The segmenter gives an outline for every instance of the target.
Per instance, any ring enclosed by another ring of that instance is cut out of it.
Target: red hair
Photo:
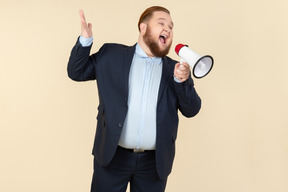
[[[140,25],[141,23],[149,21],[152,16],[154,12],[158,11],[162,11],[168,13],[170,16],[170,11],[167,9],[163,7],[159,6],[153,6],[148,8],[141,14],[141,15],[138,22],[138,29],[140,32]]]

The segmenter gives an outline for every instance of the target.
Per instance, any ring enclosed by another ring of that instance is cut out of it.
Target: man
[[[169,12],[165,7],[153,6],[143,12],[138,22],[139,34],[138,42],[133,46],[128,46],[117,44],[104,44],[98,52],[89,56],[93,39],[92,32],[92,25],[86,23],[84,13],[80,9],[81,27],[81,35],[72,50],[68,65],[68,74],[71,79],[78,81],[97,80],[99,99],[97,128],[93,150],[94,160],[94,172],[92,182],[91,191],[102,192],[113,192],[126,191],[127,185],[130,181],[130,191],[135,192],[160,192],[165,190],[167,178],[171,171],[175,153],[175,141],[177,136],[178,122],[178,108],[185,117],[193,117],[200,111],[201,101],[194,88],[194,84],[190,74],[190,69],[187,63],[180,64],[167,56],[173,40],[173,23]]]

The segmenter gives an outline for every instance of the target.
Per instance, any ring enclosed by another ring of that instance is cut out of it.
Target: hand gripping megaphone
[[[188,47],[187,45],[179,44],[175,47],[175,51],[180,58],[181,58],[180,63],[187,62],[192,70],[194,78],[201,78],[207,75],[211,70],[213,66],[214,62],[213,58],[209,55],[201,56],[196,53],[189,48]]]

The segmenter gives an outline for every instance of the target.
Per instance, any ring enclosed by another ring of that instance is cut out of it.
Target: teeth
[[[169,37],[166,35],[160,35],[165,39],[167,39]]]

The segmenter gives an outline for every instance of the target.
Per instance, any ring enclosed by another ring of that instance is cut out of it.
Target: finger
[[[174,76],[180,77],[186,79],[187,79],[187,76],[188,78],[190,74],[190,70],[187,70],[187,67],[186,70],[184,70],[176,69],[174,74],[176,75]]]
[[[182,75],[184,72],[182,70],[178,69],[177,70],[177,75]]]
[[[88,27],[91,31],[92,27],[92,24],[90,23],[88,23]]]
[[[174,74],[175,74],[180,65],[180,63],[176,63],[174,67]]]
[[[176,78],[181,81],[186,81],[189,77],[189,75],[178,74],[177,73]]]
[[[83,9],[80,9],[79,11],[79,15],[81,19],[82,20],[86,20],[85,17]]]
[[[177,69],[181,64],[180,63],[176,63],[175,66]]]
[[[181,66],[183,67],[179,67],[177,70],[176,68],[176,71],[178,75],[182,75],[189,76],[190,74],[190,68],[188,68],[184,66]]]
[[[186,74],[190,71],[187,67],[183,66],[180,65],[177,69],[176,69],[179,74]]]
[[[86,19],[84,13],[85,12],[81,9],[80,8],[79,12],[81,23],[87,25],[86,23]]]
[[[190,65],[189,67],[188,63],[185,62],[181,64],[183,67],[190,68]]]

